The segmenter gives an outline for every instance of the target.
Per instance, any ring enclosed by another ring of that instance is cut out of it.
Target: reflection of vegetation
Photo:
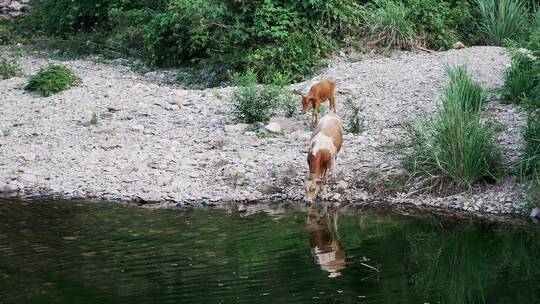
[[[378,303],[509,303],[539,303],[540,297],[537,287],[540,280],[540,244],[534,240],[539,236],[525,230],[506,231],[481,229],[470,225],[451,225],[423,220],[409,220],[394,216],[341,214],[338,222],[340,241],[346,250],[347,267],[341,270],[342,276],[332,279],[314,263],[309,246],[309,234],[305,227],[305,213],[295,212],[279,218],[264,214],[241,217],[227,214],[221,210],[153,211],[106,205],[78,205],[74,203],[50,203],[36,202],[27,205],[0,201],[0,255],[0,297],[7,303],[88,303],[103,302],[126,303],[168,302],[189,303],[251,303],[286,302],[294,295],[297,302],[313,301],[316,296],[323,303],[338,299],[345,303],[357,303],[359,295]],[[379,273],[362,264],[379,268]],[[25,292],[20,294],[20,286],[24,286]]]

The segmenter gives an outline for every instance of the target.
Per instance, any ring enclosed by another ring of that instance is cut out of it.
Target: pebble
[[[133,131],[136,132],[141,132],[145,130],[145,127],[141,125],[133,125],[132,128]]]
[[[342,193],[346,191],[348,187],[348,183],[342,180],[343,181],[339,181],[336,186],[337,191]]]

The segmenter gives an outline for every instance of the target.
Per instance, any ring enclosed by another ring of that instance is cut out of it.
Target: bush
[[[526,126],[524,130],[524,138],[527,144],[525,156],[517,165],[518,177],[519,175],[521,181],[527,184],[529,199],[533,205],[538,206],[540,202],[540,120],[537,113],[529,113]]]
[[[25,87],[25,90],[38,92],[45,97],[61,92],[80,83],[81,79],[73,74],[73,72],[68,68],[56,65],[49,65],[48,67],[40,69],[40,71],[35,75],[30,76],[28,79],[28,83]]]
[[[370,41],[380,43],[387,48],[410,49],[416,46],[426,46],[437,50],[450,48],[454,42],[462,38],[459,34],[471,27],[472,21],[468,0],[447,1],[443,0],[375,0],[374,2],[370,2],[363,7],[362,12],[364,27],[364,34]]]
[[[99,121],[99,117],[97,112],[92,112],[90,122],[91,125],[98,125]]]
[[[345,107],[349,109],[350,113],[348,127],[348,132],[355,134],[357,134],[361,133],[364,129],[363,121],[360,116],[360,114],[363,110],[362,106],[358,105],[355,104],[353,100],[349,98],[344,103]]]
[[[528,17],[527,12],[521,0],[475,0],[479,8],[481,17],[479,24],[480,29],[486,37],[486,42],[493,45],[501,46],[505,39],[512,39],[517,40],[525,33],[528,25]]]
[[[420,126],[411,126],[409,129],[415,150],[406,163],[413,177],[424,178],[431,186],[442,185],[442,181],[448,181],[453,185],[460,187],[468,187],[480,181],[493,181],[497,179],[501,165],[499,151],[493,140],[493,130],[483,126],[480,121],[482,115],[481,106],[482,102],[475,90],[468,90],[475,87],[468,78],[450,76],[460,74],[461,67],[457,69],[447,69],[451,79],[443,98],[441,111],[434,121],[428,121]],[[474,101],[468,100],[470,96],[476,96]],[[475,109],[469,108],[473,103],[477,105]]]
[[[503,98],[535,108],[540,107],[540,34],[536,33],[531,36],[528,45],[528,50],[519,49],[515,45],[508,50],[512,56],[512,66],[505,72],[504,77]]]
[[[539,6],[534,14],[532,15],[531,26],[530,32],[534,34],[535,33],[539,33],[540,31],[540,4]]]
[[[423,41],[429,47],[433,49],[440,50],[448,49],[457,41],[461,38],[459,34],[465,28],[470,26],[472,18],[469,11],[469,3],[465,0],[460,0],[452,2],[441,0],[409,0],[408,8],[409,12],[407,18],[412,21],[413,25],[418,36],[418,40]]]
[[[450,103],[460,103],[463,105],[463,109],[467,112],[479,110],[486,98],[484,90],[479,83],[471,79],[465,66],[458,66],[460,67],[452,68],[446,67],[446,72],[449,77],[449,83],[446,89],[445,95],[447,99],[457,99],[454,101],[446,101]]]
[[[8,60],[4,58],[0,62],[0,75],[1,79],[7,79],[18,76],[22,75],[22,72],[20,68],[16,62],[11,60]]]
[[[355,0],[249,1],[228,0],[224,1],[188,0],[159,1],[155,0],[122,0],[102,1],[41,0],[34,3],[34,13],[28,20],[27,32],[55,35],[55,41],[61,41],[76,48],[82,43],[93,46],[99,51],[115,51],[144,58],[146,62],[158,67],[210,66],[223,74],[214,76],[221,79],[230,72],[244,72],[251,68],[256,71],[260,82],[271,83],[277,80],[289,82],[303,79],[305,75],[313,72],[320,58],[329,55],[340,42],[355,34],[359,19],[359,4]],[[78,37],[90,33],[97,36],[82,40]],[[204,81],[211,84],[215,81]],[[74,43],[67,42],[75,39]]]
[[[243,74],[235,74],[233,77],[233,83],[239,87],[234,93],[231,100],[232,112],[237,121],[245,123],[267,122],[273,116],[281,110],[285,116],[290,117],[294,115],[299,104],[295,102],[295,98],[291,93],[286,91],[283,86],[273,85],[256,85],[257,75],[253,70],[249,70]]]
[[[363,10],[362,13],[366,34],[370,39],[379,41],[388,48],[392,47],[400,49],[411,49],[414,44],[417,37],[412,22],[407,18],[408,10],[406,6],[401,2],[390,0],[377,0],[366,5]]]

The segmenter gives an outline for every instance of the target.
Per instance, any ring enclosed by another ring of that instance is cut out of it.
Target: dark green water
[[[540,303],[540,234],[534,225],[510,229],[477,226],[465,223],[441,223],[432,219],[415,219],[364,211],[324,214],[317,211],[292,211],[280,216],[259,213],[243,217],[234,212],[223,210],[146,210],[106,204],[42,201],[27,202],[0,200],[0,303]]]

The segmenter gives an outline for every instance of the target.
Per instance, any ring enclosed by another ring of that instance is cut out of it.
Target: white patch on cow
[[[323,150],[327,149],[330,153],[331,157],[334,158],[337,153],[337,149],[334,144],[332,138],[328,136],[321,133],[318,133],[312,138],[311,143],[311,151],[314,157],[315,156],[319,150]]]
[[[321,118],[319,121],[318,126],[322,126],[325,124],[330,123],[331,120],[335,120],[339,122],[341,121],[339,117],[335,113],[331,112]]]

